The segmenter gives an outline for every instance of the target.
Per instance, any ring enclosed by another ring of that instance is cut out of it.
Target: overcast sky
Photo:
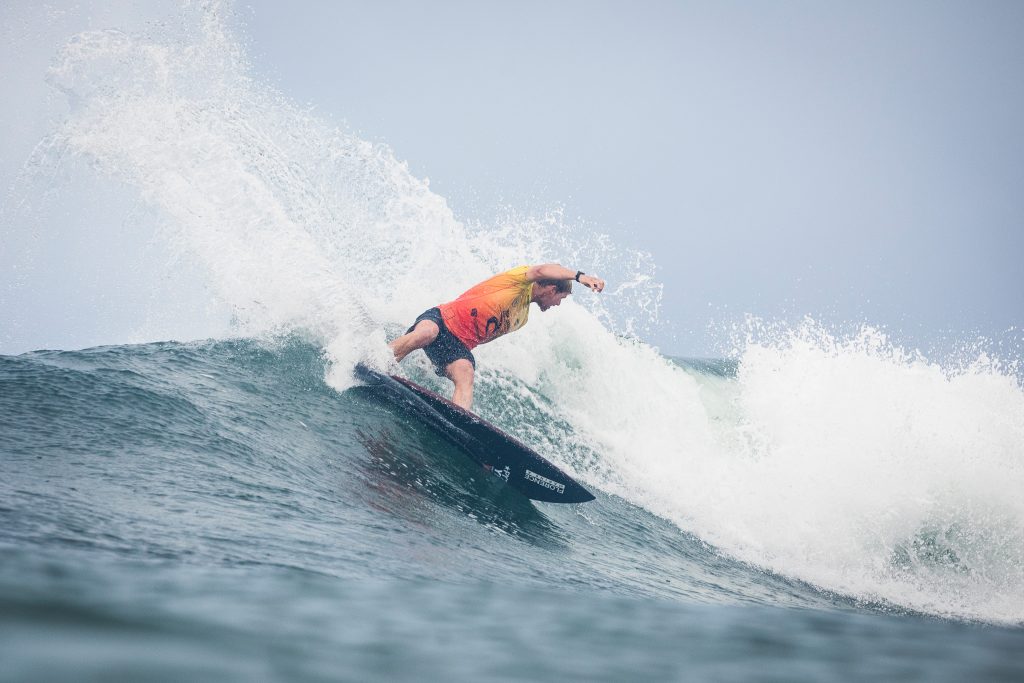
[[[265,1],[237,3],[237,22],[257,74],[294,99],[372,140],[385,142],[464,219],[486,219],[507,206],[534,213],[563,205],[572,221],[608,233],[622,246],[653,252],[665,290],[663,315],[672,323],[653,341],[672,354],[703,355],[715,352],[708,324],[742,314],[794,318],[807,314],[829,321],[883,325],[910,343],[926,345],[941,337],[997,336],[1024,322],[1024,2],[304,2]],[[13,20],[32,12],[24,8],[4,12],[2,166],[5,189],[39,133],[32,107],[11,101],[45,96],[44,71],[61,34],[134,20],[150,11],[148,3],[120,3],[87,19],[51,14],[26,29]],[[56,338],[8,300],[5,313],[34,330],[0,352],[54,344]],[[43,25],[40,41],[22,35]]]

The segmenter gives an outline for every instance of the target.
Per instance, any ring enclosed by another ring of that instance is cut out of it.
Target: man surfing
[[[537,303],[542,312],[557,306],[571,293],[573,280],[596,292],[602,292],[606,284],[602,279],[579,271],[572,271],[558,264],[544,264],[532,266],[520,266],[496,275],[476,285],[454,300],[429,309],[419,316],[406,333],[389,344],[398,362],[415,350],[422,348],[433,364],[438,375],[448,377],[454,384],[453,402],[469,411],[472,404],[474,373],[476,364],[472,349],[522,327],[527,321],[530,304]]]

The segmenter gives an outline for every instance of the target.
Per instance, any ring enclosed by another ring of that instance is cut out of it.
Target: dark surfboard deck
[[[593,500],[594,496],[564,472],[524,444],[473,413],[464,409],[439,395],[404,378],[381,373],[360,363],[355,368],[355,376],[365,383],[377,396],[402,409],[410,412],[461,448],[467,455],[495,476],[503,480],[529,498],[540,501],[560,503],[580,503]]]

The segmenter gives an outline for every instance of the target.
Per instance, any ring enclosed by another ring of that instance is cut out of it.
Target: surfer
[[[545,264],[532,266],[520,266],[496,275],[476,285],[454,300],[429,309],[420,315],[406,333],[389,344],[398,362],[415,350],[422,348],[433,364],[438,375],[450,379],[454,384],[453,402],[468,410],[471,406],[476,362],[471,349],[522,327],[527,321],[530,304],[536,302],[542,311],[557,306],[571,293],[573,280],[596,292],[602,292],[606,284],[602,279],[579,271],[572,271],[558,264]]]

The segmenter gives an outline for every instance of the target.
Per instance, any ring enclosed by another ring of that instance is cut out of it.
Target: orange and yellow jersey
[[[520,328],[527,322],[534,284],[525,277],[530,266],[523,265],[496,275],[476,285],[451,302],[438,306],[447,329],[470,349]]]

